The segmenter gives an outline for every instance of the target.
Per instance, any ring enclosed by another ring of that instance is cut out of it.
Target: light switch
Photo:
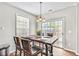
[[[2,27],[1,25],[0,30],[4,30],[5,29],[3,25]]]

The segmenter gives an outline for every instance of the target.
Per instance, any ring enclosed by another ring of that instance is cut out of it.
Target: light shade
[[[40,22],[45,22],[45,19],[40,17],[41,18],[39,18],[35,21]]]

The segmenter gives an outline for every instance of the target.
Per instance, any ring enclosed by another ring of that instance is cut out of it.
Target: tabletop
[[[21,37],[24,39],[28,39],[32,41],[35,41],[40,43],[49,44],[50,45],[55,43],[58,39],[58,37],[57,36],[49,37],[39,37],[41,38],[36,37],[32,37],[28,36],[29,37]]]

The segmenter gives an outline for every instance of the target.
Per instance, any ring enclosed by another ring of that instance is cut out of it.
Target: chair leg
[[[24,55],[25,57],[25,52],[23,50]]]
[[[17,55],[17,50],[16,48],[15,55],[16,57]]]
[[[0,56],[2,56],[2,50],[0,50]]]
[[[43,55],[41,51],[41,57]]]
[[[20,55],[21,57],[22,52],[20,49]]]

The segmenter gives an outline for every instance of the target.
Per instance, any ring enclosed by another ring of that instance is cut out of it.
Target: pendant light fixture
[[[42,16],[42,2],[40,2],[40,15],[38,19],[37,18],[37,22],[45,22],[45,20]]]

